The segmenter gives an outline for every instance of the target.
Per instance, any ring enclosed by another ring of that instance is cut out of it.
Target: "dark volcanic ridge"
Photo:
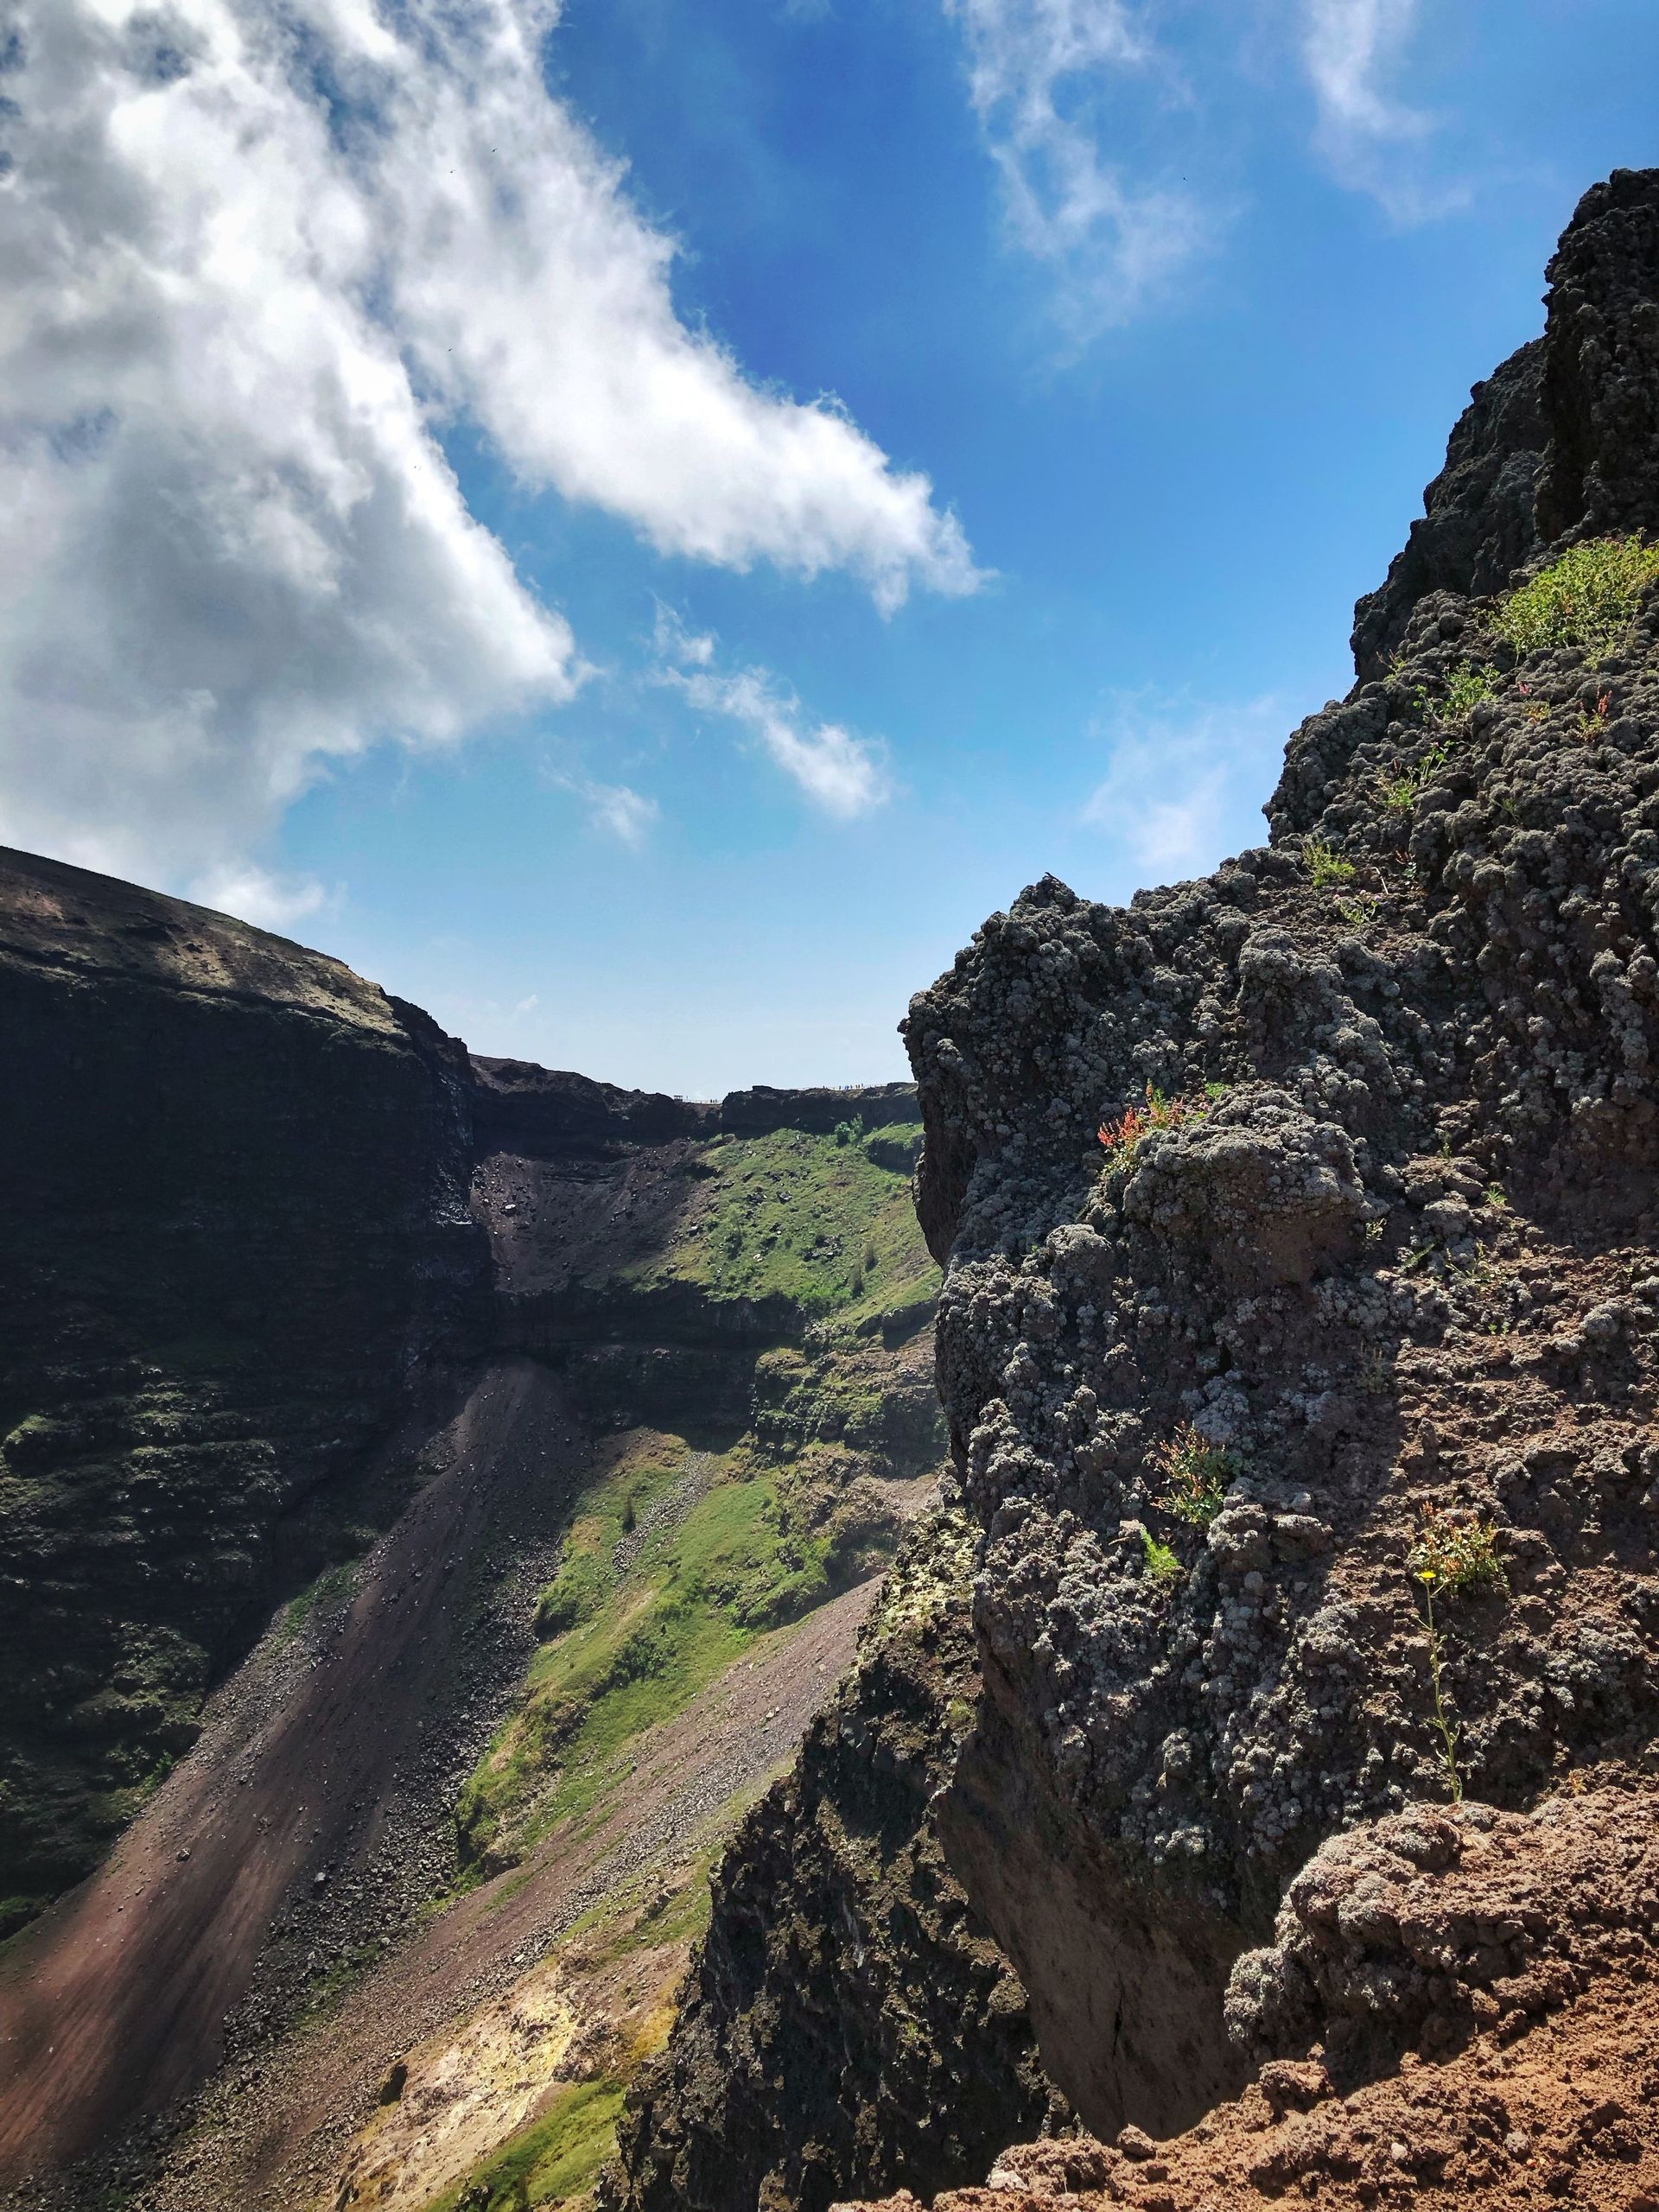
[[[1164,2212],[1346,2180],[1360,2202],[1420,2186],[1597,2196],[1608,2173],[1649,2176],[1649,2133],[1639,2127],[1526,2170],[1407,2130],[1399,2156],[1344,2145],[1205,2164],[1205,2130],[1249,2130],[1266,2107],[1233,2105],[1258,2069],[1314,2064],[1351,2105],[1411,2063],[1462,2066],[1424,2106],[1535,2050],[1563,2130],[1579,2031],[1539,2027],[1572,1994],[1643,1979],[1659,1681],[1659,171],[1619,173],[1586,195],[1550,266],[1546,331],[1476,390],[1406,550],[1356,616],[1357,685],[1291,737],[1265,848],[1110,910],[1047,878],[988,923],[906,1022],[926,1131],[918,1205],[944,1280],[937,1353],[956,1472],[944,1518],[917,1529],[905,1572],[970,1583],[976,1649],[957,1662],[956,1745],[885,1817],[867,1808],[868,1783],[826,1770],[826,1731],[851,1731],[884,1775],[906,1770],[884,1742],[904,1713],[938,1707],[935,1658],[896,1637],[817,1726],[796,1777],[749,1819],[717,1882],[715,1918],[665,2056],[632,2094],[613,2202],[639,2212],[736,2212],[980,2182],[1011,2107],[1034,2120],[1033,2055],[1083,2124],[1118,2145],[1070,2174],[1064,2148],[1001,2164],[992,2194],[1119,2196]],[[994,1935],[1023,1986],[1036,2052],[975,2005],[938,2006],[940,1904]],[[1650,2073],[1652,2006],[1599,2007],[1620,2108]],[[1567,1863],[1580,1822],[1607,1859],[1573,1911],[1536,1917]],[[837,2029],[861,2053],[850,2131],[823,2087]],[[1402,1866],[1466,1872],[1457,1901],[1394,1889]],[[836,1991],[797,1994],[813,1940],[837,1960]],[[907,1859],[926,1908],[888,1902],[893,1870]],[[777,1869],[765,1916],[750,1901],[760,1868]]]

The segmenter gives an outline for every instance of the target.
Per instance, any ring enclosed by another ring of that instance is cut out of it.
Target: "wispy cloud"
[[[1404,62],[1420,18],[1420,0],[1301,0],[1301,57],[1316,99],[1315,150],[1338,182],[1376,198],[1395,221],[1413,224],[1466,202],[1467,188],[1431,181],[1424,166],[1425,146],[1438,125],[1435,117],[1397,97],[1391,86]]]
[[[1257,803],[1282,749],[1287,717],[1283,703],[1271,696],[1230,706],[1141,691],[1112,700],[1098,728],[1110,748],[1107,773],[1084,805],[1081,819],[1104,832],[1141,880],[1172,881],[1210,869],[1233,847],[1259,840],[1263,833]]]
[[[339,888],[331,893],[313,878],[283,878],[256,864],[245,861],[218,867],[196,878],[188,886],[188,896],[198,903],[266,930],[283,933],[307,918],[337,910],[344,895]]]
[[[832,402],[800,403],[754,382],[709,333],[677,317],[671,291],[676,244],[642,219],[620,171],[544,83],[541,45],[558,11],[550,0],[17,0],[9,19],[0,286],[0,836],[92,863],[187,882],[240,860],[328,764],[386,740],[429,748],[568,699],[586,672],[571,632],[473,513],[435,432],[464,417],[524,481],[610,511],[662,550],[741,569],[763,561],[798,575],[849,571],[890,611],[914,588],[965,594],[979,582],[963,531],[918,473],[902,471]]]
[[[1001,177],[1013,241],[1052,271],[1055,314],[1069,341],[1077,347],[1141,312],[1212,238],[1216,217],[1179,182],[1130,180],[1123,162],[1109,154],[1109,98],[1129,80],[1154,99],[1175,97],[1175,81],[1138,15],[1122,0],[944,0],[945,11],[960,23],[965,41],[971,100]]]
[[[670,610],[659,608],[654,642],[659,657],[658,679],[680,690],[694,707],[735,722],[751,734],[765,753],[823,810],[839,819],[852,820],[880,806],[892,793],[883,747],[878,741],[855,736],[837,724],[811,721],[792,690],[764,668],[752,667],[724,675],[715,667],[718,642],[711,634],[690,632]]]
[[[549,769],[547,780],[579,798],[588,806],[590,824],[633,850],[643,849],[651,830],[660,818],[659,803],[626,785],[599,782],[580,772]]]

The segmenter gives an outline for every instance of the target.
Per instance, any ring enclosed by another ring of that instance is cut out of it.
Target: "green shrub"
[[[1221,1509],[1227,1484],[1237,1469],[1235,1457],[1230,1451],[1205,1439],[1191,1423],[1184,1423],[1173,1437],[1153,1451],[1153,1463],[1166,1478],[1166,1487],[1155,1501],[1166,1512],[1194,1527],[1206,1528]]]
[[[1614,650],[1624,639],[1643,593],[1659,576],[1659,550],[1633,538],[1608,537],[1577,545],[1500,602],[1491,620],[1494,633],[1520,656],[1551,648],[1577,646],[1598,658]]]
[[[1356,872],[1354,864],[1340,856],[1334,847],[1326,840],[1316,837],[1304,837],[1299,855],[1314,888],[1323,888],[1351,881]]]
[[[1434,720],[1443,726],[1462,721],[1476,705],[1496,696],[1498,680],[1497,671],[1486,665],[1465,661],[1458,664],[1446,677],[1446,696],[1430,709]]]

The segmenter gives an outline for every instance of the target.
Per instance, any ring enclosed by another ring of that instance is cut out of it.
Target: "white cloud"
[[[1082,820],[1103,830],[1142,880],[1177,881],[1213,868],[1230,848],[1263,837],[1258,799],[1282,750],[1287,718],[1281,702],[1270,696],[1230,707],[1143,693],[1121,696],[1111,702],[1103,728],[1111,748],[1108,772],[1082,809]]]
[[[592,824],[633,850],[640,849],[661,814],[658,801],[624,785],[606,784],[574,772],[549,771],[549,779],[558,787],[570,791],[586,803]]]
[[[660,610],[655,643],[663,663],[659,679],[678,689],[696,708],[731,720],[749,731],[774,764],[791,778],[815,804],[838,819],[850,820],[879,808],[892,794],[882,747],[878,742],[853,735],[839,725],[826,722],[810,726],[794,692],[764,668],[749,668],[731,675],[718,674],[713,665],[717,641],[709,635],[690,633],[669,610]]]
[[[889,609],[914,585],[963,593],[978,581],[957,523],[830,403],[803,405],[752,384],[713,339],[677,321],[668,287],[673,249],[630,205],[620,174],[543,86],[538,45],[556,11],[532,0],[415,0],[383,16],[366,0],[19,0],[0,238],[0,836],[102,866],[189,882],[244,856],[329,762],[387,739],[429,747],[569,696],[584,673],[568,625],[527,589],[499,543],[472,517],[433,430],[443,415],[468,416],[524,480],[611,510],[663,550],[741,568],[762,559],[801,575],[848,569]]]
[[[340,905],[339,894],[331,894],[315,879],[282,878],[251,862],[221,864],[188,884],[188,895],[197,903],[271,931],[284,932],[301,921]]]
[[[1461,187],[1433,187],[1422,173],[1420,150],[1436,126],[1433,117],[1395,98],[1387,87],[1391,75],[1400,66],[1419,21],[1419,0],[1302,0],[1301,54],[1316,101],[1315,149],[1340,183],[1374,196],[1396,221],[1413,223],[1464,202],[1468,194]]]
[[[970,96],[1001,179],[1011,235],[1020,247],[1049,266],[1054,276],[1056,313],[1071,341],[1079,346],[1139,313],[1209,241],[1213,222],[1195,195],[1178,184],[1135,183],[1103,149],[1109,135],[1105,96],[1121,79],[1135,77],[1168,98],[1172,87],[1157,48],[1125,0],[944,0],[945,10],[961,24],[967,48]]]

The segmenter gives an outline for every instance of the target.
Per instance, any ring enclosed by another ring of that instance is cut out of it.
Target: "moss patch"
[[[563,2202],[584,2191],[615,2148],[615,2123],[626,2088],[621,2080],[603,2079],[561,2089],[546,2109],[460,2182],[429,2203],[425,2212],[534,2212],[535,2208]]]
[[[935,1294],[939,1279],[915,1222],[907,1175],[872,1157],[860,1129],[844,1140],[780,1129],[757,1137],[715,1139],[703,1154],[709,1174],[698,1198],[694,1230],[668,1256],[639,1263],[635,1280],[694,1281],[719,1300],[786,1299],[807,1317],[823,1317],[868,1304],[875,1307]],[[906,1123],[880,1133],[893,1144],[920,1131]]]
[[[680,1465],[644,1467],[627,1456],[581,1499],[558,1577],[543,1595],[538,1617],[553,1635],[531,1663],[523,1699],[463,1790],[456,1809],[457,1840],[463,1868],[478,1874],[512,1863],[556,1824],[592,1809],[628,1772],[627,1745],[646,1729],[679,1711],[767,1629],[793,1619],[830,1595],[827,1539],[797,1524],[774,1485],[741,1452],[722,1456],[683,1454]],[[694,1458],[709,1485],[686,1500],[683,1514],[651,1514],[671,1496]],[[631,1500],[636,1526],[624,1531]]]

